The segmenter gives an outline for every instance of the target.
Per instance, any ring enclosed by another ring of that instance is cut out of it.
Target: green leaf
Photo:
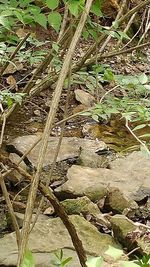
[[[138,77],[140,83],[143,84],[147,83],[148,82],[148,78],[146,74],[144,73]]]
[[[69,257],[67,258],[61,262],[61,266],[63,267],[64,266],[72,260],[72,257]]]
[[[60,28],[62,18],[60,14],[57,12],[51,12],[48,16],[48,21],[50,25],[54,28],[56,32],[58,32]]]
[[[39,14],[34,14],[34,18],[35,22],[36,22],[46,29],[47,29],[47,19],[45,15],[41,13],[40,14],[38,13]]]
[[[150,137],[150,134],[144,134],[138,137],[140,138],[144,138],[147,137],[145,138]]]
[[[17,18],[17,19],[23,23],[24,24],[23,16],[22,15],[20,11],[14,10],[14,14]]]
[[[141,125],[137,125],[132,131],[135,131],[143,128],[147,126],[147,124],[139,124]]]
[[[121,31],[117,31],[117,32],[121,37],[121,39],[126,39],[130,40],[130,38],[126,33]]]
[[[76,0],[71,0],[68,2],[68,6],[69,10],[73,16],[74,15],[76,17],[78,17],[79,11],[79,6],[80,2]]]
[[[11,30],[11,26],[13,25],[10,25],[10,23],[8,19],[9,18],[3,17],[5,16],[0,16],[0,24],[4,26],[6,29]]]
[[[109,246],[108,250],[104,253],[108,255],[111,257],[115,260],[119,259],[123,254],[123,250],[121,249],[116,248],[112,246]]]
[[[89,32],[87,31],[83,31],[82,35],[85,40],[87,40],[89,35]]]
[[[57,53],[59,50],[59,45],[55,42],[52,43],[52,47]]]
[[[146,90],[150,90],[150,85],[146,85],[148,84],[144,85],[144,86]]]
[[[123,264],[120,266],[125,267],[139,267],[139,265],[135,263],[132,261],[133,262],[129,261],[123,261],[119,262],[119,263]]]
[[[35,262],[32,252],[28,249],[27,249],[24,256],[22,267],[35,267]]]
[[[100,0],[96,0],[94,4],[92,4],[91,11],[92,13],[99,17],[102,17],[103,16],[101,10],[101,1]]]
[[[87,267],[100,267],[101,266],[103,262],[103,258],[100,256],[101,257],[96,257],[88,259],[86,262]]]
[[[59,4],[59,0],[46,0],[46,5],[52,10],[56,9],[57,8]]]

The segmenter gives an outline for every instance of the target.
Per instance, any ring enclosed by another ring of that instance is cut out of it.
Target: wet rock
[[[78,89],[74,91],[75,93],[75,97],[77,101],[78,101],[83,105],[88,106],[86,107],[91,107],[94,103],[95,102],[95,98],[90,94],[82,90]]]
[[[53,252],[57,250],[62,248],[65,256],[65,258],[73,256],[73,260],[66,266],[71,267],[75,267],[80,265],[70,237],[65,227],[59,218],[55,218],[53,219],[49,219],[45,221],[37,222],[34,227],[30,234],[29,243],[29,247],[33,252],[36,262],[36,267],[49,267],[52,259],[56,259]],[[113,238],[105,234],[101,234],[91,223],[87,222],[84,218],[77,215],[73,215],[69,218],[75,226],[80,239],[82,240],[83,246],[85,250],[87,255],[95,256],[99,256],[103,254],[107,250],[109,245],[117,246]],[[0,265],[8,266],[12,265],[16,265],[18,251],[17,249],[16,238],[15,233],[10,233],[0,240]]]
[[[111,162],[110,164],[110,168],[119,172],[125,173],[128,177],[128,184],[125,185],[128,189],[132,189],[132,198],[136,201],[140,201],[146,197],[150,197],[150,184],[149,180],[150,168],[150,157],[144,155],[144,153],[135,151],[126,157],[117,159]]]
[[[130,211],[130,215],[132,210],[132,213],[138,209],[138,206],[136,202],[132,200],[128,197],[123,194],[118,188],[110,188],[108,192],[105,200],[104,209],[108,211],[112,211],[118,213],[128,212],[127,213]]]
[[[104,142],[96,140],[91,140],[73,137],[64,137],[62,141],[62,142],[59,153],[57,158],[57,162],[65,160],[71,158],[78,157],[79,153],[80,147],[84,147],[84,149],[89,149],[92,151],[102,150],[106,148],[106,144]],[[13,146],[24,154],[25,153],[37,142],[40,136],[38,135],[29,135],[27,136],[18,137],[9,145]],[[58,143],[59,138],[55,137],[50,137],[49,140],[47,150],[45,154],[44,164],[43,167],[50,165],[53,162],[56,148]],[[28,158],[31,163],[35,166],[37,165],[38,153],[39,153],[40,145],[42,143],[38,143],[32,150],[28,155]],[[12,154],[11,156],[14,160],[16,163],[14,156],[16,154]]]
[[[97,205],[95,204],[86,197],[80,197],[82,198],[72,199],[68,199],[61,202],[67,213],[67,214],[71,215],[72,214],[82,214],[84,215],[89,214],[97,216],[100,214],[100,211]]]

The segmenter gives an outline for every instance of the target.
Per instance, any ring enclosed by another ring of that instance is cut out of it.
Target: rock
[[[66,182],[62,185],[54,190],[57,195],[63,199],[70,198],[68,197],[72,198],[82,196],[87,196],[90,200],[94,201],[93,202],[102,198],[107,194],[107,187],[105,183],[104,185],[104,180],[105,180],[104,176],[108,178],[108,176],[109,170],[105,169],[94,169],[77,165],[74,165],[68,170],[67,175],[68,181]],[[102,174],[103,176],[100,175]],[[103,181],[100,180],[102,179]]]
[[[33,252],[36,262],[36,267],[49,267],[52,259],[56,259],[53,252],[56,250],[63,249],[64,254],[66,258],[72,256],[73,260],[66,266],[71,267],[75,267],[80,266],[79,262],[70,237],[65,227],[59,218],[55,218],[53,219],[49,219],[45,221],[37,222],[34,227],[30,234],[29,241],[29,247]],[[91,223],[87,222],[84,218],[77,215],[70,216],[70,219],[75,226],[80,239],[82,240],[83,246],[85,250],[87,255],[93,255],[98,256],[102,255],[107,250],[109,245],[117,246],[113,238],[105,234],[101,234]],[[16,237],[14,232],[10,234],[6,234],[4,238],[0,239],[0,265],[8,266],[12,265],[16,265],[18,251],[17,250]]]
[[[118,213],[122,213],[126,211],[128,213],[130,210],[130,213],[137,210],[138,208],[138,206],[136,202],[132,200],[128,197],[127,197],[117,188],[111,188],[107,194],[105,201],[104,208],[104,209],[108,211],[108,212],[111,211]]]
[[[61,202],[67,213],[68,214],[70,215],[75,214],[82,214],[84,215],[89,214],[97,216],[100,214],[100,211],[97,205],[95,204],[86,197],[80,197],[82,198],[72,199],[68,199]]]
[[[126,217],[127,216],[121,215],[115,215],[111,217],[110,217],[109,221],[110,221],[112,227],[113,233],[115,238],[126,247],[128,247],[128,249],[132,249],[133,247],[132,241],[128,237],[129,234],[136,230],[136,227],[133,222]]]
[[[117,159],[111,162],[110,164],[110,168],[119,172],[125,173],[128,177],[128,184],[127,184],[123,186],[127,186],[128,190],[129,188],[132,189],[132,198],[136,201],[140,201],[146,197],[150,196],[150,184],[149,180],[150,168],[150,157],[146,156],[140,151],[135,151],[126,157]]]
[[[130,251],[136,247],[140,247],[138,251],[142,254],[146,254],[145,253],[149,254],[150,252],[150,241],[147,235],[149,231],[148,229],[147,234],[145,234],[145,228],[143,231],[140,225],[138,228],[136,224],[135,224],[125,216],[123,215],[116,215],[114,216],[109,218],[112,228],[115,239],[119,241],[123,246],[127,247],[129,251]]]
[[[138,161],[133,164],[132,160],[132,156],[127,157],[127,164],[125,159],[118,159],[111,163],[109,163],[112,169],[98,168],[92,168],[74,165],[68,170],[67,175],[68,181],[56,189],[55,192],[62,195],[62,198],[70,197],[71,198],[79,196],[85,196],[89,197],[93,201],[98,200],[106,196],[108,187],[110,188],[114,187],[119,189],[123,193],[125,197],[129,197],[131,200],[138,201],[150,195],[150,187],[149,178],[150,168],[149,159],[140,156]],[[140,162],[140,158],[143,162],[143,169]]]
[[[78,89],[74,91],[76,100],[78,101],[83,105],[88,106],[86,107],[91,107],[94,103],[95,102],[95,98],[90,94],[82,90]]]
[[[90,150],[92,149],[86,149],[82,148],[80,153],[78,162],[79,164],[80,165],[89,167],[94,168],[98,168],[102,167],[102,168],[106,167],[105,168],[109,166],[109,161],[107,157],[102,155],[100,156],[93,151]]]
[[[64,137],[62,141],[61,147],[57,158],[57,162],[65,160],[69,158],[71,158],[78,157],[79,153],[80,147],[84,147],[84,149],[91,149],[91,151],[93,151],[102,150],[106,148],[106,144],[104,142],[96,140],[90,140],[81,138],[69,137]],[[17,150],[21,151],[23,154],[25,153],[36,143],[40,136],[38,135],[29,135],[27,136],[17,137],[10,145],[14,146]],[[45,154],[45,158],[43,167],[50,165],[53,162],[56,148],[58,143],[59,137],[50,137],[49,140],[48,144],[47,151]],[[36,166],[37,164],[38,155],[40,147],[40,143],[38,143],[32,150],[28,155],[28,158],[33,165]],[[15,161],[16,162],[15,158],[15,154],[11,154],[11,159]]]
[[[15,212],[15,214],[18,224],[20,228],[22,227],[24,218],[24,214],[23,213]],[[37,217],[37,222],[44,221],[44,220],[48,220],[49,218],[49,217],[43,214],[39,214],[38,219]],[[33,213],[31,222],[33,223],[34,222],[36,218],[36,214],[34,214]]]

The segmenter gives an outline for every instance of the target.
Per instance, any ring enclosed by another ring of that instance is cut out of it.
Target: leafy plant
[[[69,263],[72,259],[72,257],[64,258],[63,251],[62,249],[59,251],[54,252],[55,255],[57,259],[56,261],[52,261],[52,264],[55,266],[59,267],[63,267]]]
[[[11,107],[14,102],[19,103],[17,104],[21,104],[24,97],[25,97],[25,93],[13,93],[8,90],[2,90],[4,91],[0,91],[0,102],[8,107]]]
[[[150,254],[148,255],[144,255],[142,258],[142,259],[137,258],[137,264],[142,267],[149,267],[150,265]]]
[[[27,249],[24,256],[22,267],[35,267],[35,262],[32,252],[28,249]]]
[[[116,248],[111,246],[109,246],[108,250],[104,253],[107,255],[111,257],[116,263],[120,264],[120,266],[125,267],[140,267],[138,266],[145,267],[149,267],[150,265],[150,255],[145,255],[142,259],[138,259],[138,261],[128,261],[120,260],[123,255],[123,250],[121,249]],[[103,257],[100,256],[100,257],[89,258],[86,263],[87,266],[90,267],[101,267],[104,260]]]

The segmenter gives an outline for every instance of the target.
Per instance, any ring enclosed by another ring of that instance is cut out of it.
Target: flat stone
[[[118,171],[120,173],[124,173],[128,176],[128,180],[126,184],[128,190],[129,188],[129,191],[131,186],[132,191],[132,196],[134,200],[139,201],[145,198],[150,196],[150,157],[145,155],[140,151],[136,151],[123,158],[119,158],[109,163],[111,169],[114,170]]]
[[[57,158],[57,162],[65,160],[71,158],[78,157],[79,153],[80,147],[83,147],[88,150],[91,149],[91,151],[94,151],[106,149],[106,145],[104,142],[96,140],[90,140],[81,138],[71,137],[64,137],[62,141],[62,142],[59,153]],[[18,137],[11,142],[11,146],[12,144],[16,149],[20,151],[24,154],[25,153],[36,143],[40,136],[38,135],[30,135],[26,136]],[[50,165],[53,162],[55,153],[59,139],[59,137],[50,137],[49,140],[47,149],[45,155],[44,163],[43,167]],[[27,157],[36,168],[37,164],[38,156],[41,143],[40,141],[32,150]],[[14,154],[11,154],[11,159],[15,161],[16,162]]]
[[[33,253],[36,263],[36,267],[49,267],[51,260],[55,258],[54,253],[55,250],[63,249],[64,254],[65,258],[72,256],[73,260],[66,266],[71,267],[75,267],[80,266],[79,262],[70,237],[67,230],[62,222],[58,217],[53,219],[49,219],[45,221],[41,221],[36,223],[30,235],[29,240],[29,247]],[[77,215],[70,216],[70,219],[75,226],[78,234],[82,242],[87,255],[92,255],[98,256],[102,255],[107,250],[109,245],[114,246],[118,246],[115,242],[113,238],[108,235],[99,233],[96,227],[87,221],[82,217]],[[9,266],[16,266],[18,250],[17,251],[16,237],[14,232],[10,234],[6,234],[4,238],[0,239],[0,265]]]
[[[63,198],[73,197],[80,196],[86,196],[93,201],[99,200],[100,199],[107,195],[108,189],[114,188],[118,188],[124,195],[128,197],[132,200],[137,200],[137,196],[141,197],[141,195],[138,195],[140,190],[144,188],[149,192],[150,191],[149,174],[147,173],[142,175],[142,169],[138,171],[132,172],[126,165],[126,170],[118,167],[112,169],[98,168],[92,168],[76,165],[74,165],[68,170],[67,175],[68,181],[59,187],[55,189],[56,193]],[[150,174],[150,169],[149,172]]]

